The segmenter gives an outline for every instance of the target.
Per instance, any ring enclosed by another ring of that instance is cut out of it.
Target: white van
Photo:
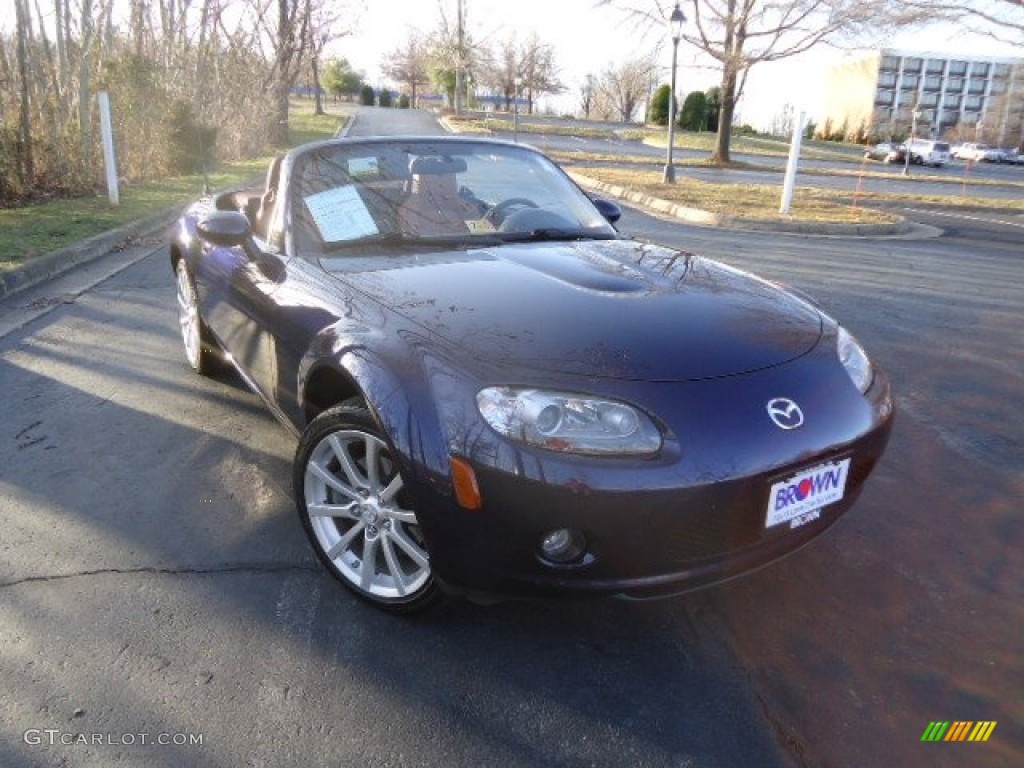
[[[950,161],[950,145],[946,142],[917,138],[907,140],[905,145],[910,155],[910,162],[917,164],[925,164],[940,167]]]

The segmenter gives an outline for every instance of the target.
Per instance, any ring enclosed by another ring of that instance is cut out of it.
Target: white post
[[[788,214],[791,206],[799,155],[801,147],[805,120],[805,112],[801,111],[794,126],[790,149],[786,168],[780,210],[781,214]]]
[[[111,205],[115,206],[119,205],[119,195],[116,162],[114,149],[109,97],[107,92],[103,91],[98,94],[98,99],[101,121],[101,128],[108,197]]]

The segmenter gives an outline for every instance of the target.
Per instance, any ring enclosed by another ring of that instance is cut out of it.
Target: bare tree
[[[0,32],[0,201],[6,203],[47,191],[76,192],[94,187],[99,138],[92,124],[97,89],[110,91],[121,174],[130,180],[154,178],[174,170],[176,158],[206,157],[216,143],[217,157],[231,159],[265,151],[274,127],[277,142],[285,138],[289,90],[327,37],[346,33],[353,17],[340,15],[357,4],[351,0],[16,0],[11,4],[9,32]],[[247,114],[247,120],[221,120],[224,114]]]
[[[428,69],[436,86],[448,95],[452,106],[458,110],[464,105],[470,84],[490,84],[493,67],[492,53],[488,46],[479,41],[467,27],[468,23],[466,12],[463,3],[459,2],[454,20],[446,9],[444,0],[438,0],[439,20],[438,26],[425,42],[428,53]]]
[[[540,94],[561,92],[564,88],[558,77],[558,70],[555,58],[554,48],[550,45],[542,42],[534,31],[527,37],[520,49],[520,69],[523,87],[527,96],[527,112],[533,114],[535,97]]]
[[[611,67],[605,70],[596,83],[596,104],[598,113],[606,117],[613,115],[622,122],[632,122],[639,107],[646,97],[652,73],[656,67],[656,63],[652,57],[643,57],[626,61],[620,65]]]
[[[779,60],[802,53],[830,38],[841,35],[854,35],[864,30],[893,27],[922,20],[921,13],[901,2],[887,2],[883,0],[782,0],[776,3],[765,0],[684,0],[681,4],[688,17],[682,39],[702,51],[716,61],[721,70],[722,105],[713,159],[718,162],[728,162],[730,158],[730,135],[736,106],[751,68],[760,63]],[[647,30],[663,27],[671,11],[671,4],[665,0],[595,0],[597,5],[617,6]]]
[[[79,21],[78,58],[78,109],[80,144],[80,155],[83,166],[87,171],[92,168],[92,162],[94,142],[91,117],[91,103],[94,48],[98,40],[97,27],[102,28],[97,22],[105,16],[110,8],[112,0],[104,0],[98,9],[94,9],[93,0],[81,0]]]
[[[69,58],[67,48],[70,10],[68,4],[69,0],[54,0],[54,22],[57,50],[59,76],[58,80],[60,89],[65,88],[70,80]],[[64,92],[60,90],[56,94],[63,106]]]
[[[985,114],[985,122],[988,126],[990,135],[983,139],[1001,146],[1020,147],[1024,142],[1024,62],[1018,61],[1012,65],[1010,76],[1002,85],[999,91],[995,91],[995,83]]]
[[[496,92],[501,94],[504,99],[506,111],[512,111],[512,101],[517,95],[518,85],[521,81],[522,75],[520,65],[520,52],[516,37],[512,34],[497,44],[496,50],[490,59],[490,64],[482,74],[482,82]]]
[[[30,35],[31,24],[30,13],[27,0],[15,0],[18,75],[20,84],[19,126],[18,130],[19,142],[19,173],[22,184],[31,185],[34,175],[33,143],[31,130],[29,78],[28,61],[28,39]]]
[[[274,139],[275,143],[283,146],[287,143],[289,100],[291,90],[298,78],[309,50],[312,37],[311,0],[276,0],[276,24],[272,36],[274,53],[270,79],[267,84],[274,94],[277,131]]]
[[[421,88],[430,82],[429,69],[429,57],[428,50],[421,36],[411,31],[403,45],[386,55],[382,63],[383,74],[395,81],[398,85],[408,87],[410,94],[410,103],[413,108],[418,107],[418,95]]]
[[[987,35],[999,41],[1019,45],[1024,41],[1024,3],[1020,0],[901,0],[901,18],[923,22],[951,22],[960,24],[971,33]]]
[[[440,19],[440,23],[431,41],[432,57],[431,67],[434,81],[441,89],[450,94],[451,104],[457,114],[461,113],[465,100],[467,83],[474,79],[474,53],[477,46],[468,36],[466,30],[466,12],[464,0],[456,0],[455,21],[451,21],[444,0],[437,0]]]
[[[554,47],[540,40],[539,36],[534,31],[521,42],[513,33],[499,43],[486,68],[485,82],[504,97],[506,110],[511,111],[512,99],[525,92],[527,100],[527,111],[532,114],[536,96],[547,93],[557,93],[566,89],[559,79]]]
[[[270,71],[263,81],[263,89],[273,95],[275,118],[275,143],[286,144],[290,93],[314,56],[319,56],[327,41],[348,33],[348,26],[342,26],[341,18],[350,23],[354,18],[349,3],[340,3],[329,0],[246,0],[248,7],[247,19],[251,22],[254,32],[251,43],[258,46],[262,55],[270,64]]]

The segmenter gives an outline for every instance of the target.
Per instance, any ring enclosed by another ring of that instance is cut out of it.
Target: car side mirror
[[[272,282],[280,284],[284,281],[286,274],[285,267],[281,260],[272,256],[266,255],[256,260],[256,265],[262,275]]]
[[[621,208],[613,201],[601,198],[591,200],[595,207],[610,224],[615,224],[621,218],[622,212]]]
[[[229,247],[241,245],[251,237],[252,232],[250,222],[245,215],[237,211],[212,211],[198,218],[196,225],[197,232],[202,239],[215,245]]]

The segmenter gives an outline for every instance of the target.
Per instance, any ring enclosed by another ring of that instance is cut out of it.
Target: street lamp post
[[[519,107],[519,96],[522,83],[522,78],[518,76],[514,78],[514,92],[513,107],[514,129],[514,142],[518,143]]]
[[[663,179],[664,183],[675,183],[675,171],[673,163],[675,122],[676,118],[675,102],[676,88],[677,53],[682,31],[682,26],[686,19],[677,2],[669,19],[673,48],[672,57],[671,80],[669,98],[668,142],[666,162]]]
[[[903,171],[903,175],[909,175],[909,168],[911,159],[913,142],[914,142],[918,120],[922,117],[923,113],[916,104],[912,112],[912,121],[910,137],[905,147],[905,167]]]
[[[464,54],[464,23],[463,0],[458,0],[457,9],[458,18],[457,21],[457,47],[455,57],[455,82],[454,109],[456,115],[462,115],[463,99],[464,62],[463,58]]]

